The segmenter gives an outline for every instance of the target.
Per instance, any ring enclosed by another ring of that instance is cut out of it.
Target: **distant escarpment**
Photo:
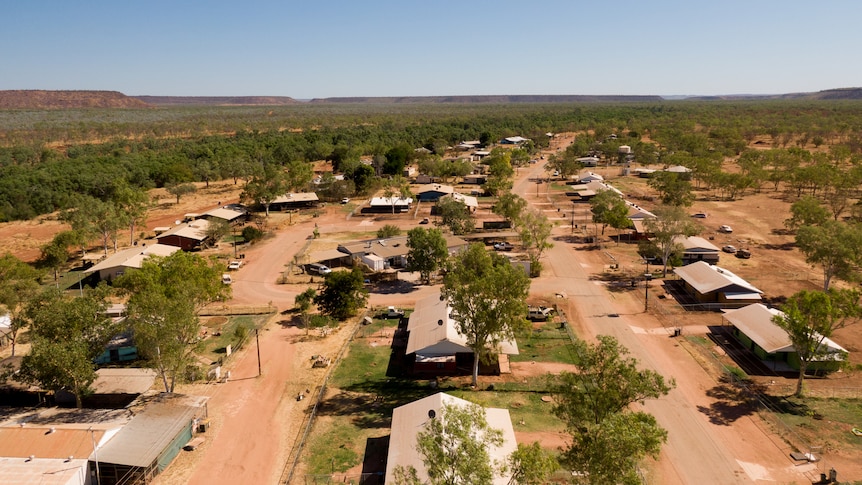
[[[654,102],[663,100],[660,96],[647,95],[641,96],[585,95],[467,95],[463,96],[416,96],[394,97],[341,97],[319,98],[312,99],[311,103],[366,103],[407,104],[411,103],[422,104],[438,104],[453,103],[476,104],[536,103],[596,102]]]
[[[291,97],[277,96],[148,96],[133,96],[137,99],[148,104],[159,106],[272,106],[296,104],[300,102]]]
[[[61,91],[37,90],[0,90],[0,109],[63,109],[86,108],[145,108],[150,107],[145,102],[115,91],[87,91],[83,90]]]

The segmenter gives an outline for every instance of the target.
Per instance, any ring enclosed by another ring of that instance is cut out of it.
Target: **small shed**
[[[115,485],[127,483],[148,484],[169,465],[182,448],[192,437],[196,431],[195,424],[200,420],[206,418],[206,398],[202,397],[162,394],[157,401],[148,403],[144,409],[136,415],[99,450],[98,457],[101,479],[101,485]]]

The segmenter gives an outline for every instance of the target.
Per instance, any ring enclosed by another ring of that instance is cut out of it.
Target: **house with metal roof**
[[[430,373],[436,375],[444,375],[457,373],[459,368],[472,369],[474,354],[468,343],[468,338],[457,330],[457,322],[452,315],[452,309],[447,300],[443,300],[439,293],[418,301],[408,320],[407,346],[405,352],[407,356],[413,355],[413,373]],[[507,340],[500,343],[497,353],[505,356],[519,354],[516,340]]]
[[[458,202],[462,203],[467,208],[470,213],[474,213],[478,208],[478,199],[474,196],[467,195],[455,192],[451,193],[440,198],[442,199],[447,199],[451,198]]]
[[[704,238],[697,236],[684,237],[678,236],[674,241],[682,246],[683,250],[682,259],[682,264],[685,265],[699,261],[703,261],[710,264],[715,264],[719,262],[719,256],[720,252],[719,248],[714,245]]]
[[[737,308],[753,303],[759,303],[762,299],[763,292],[740,277],[728,270],[702,261],[698,261],[691,264],[673,269],[674,273],[683,281],[685,290],[699,303],[714,304],[718,307]]]
[[[245,220],[247,216],[246,212],[231,209],[224,207],[221,207],[212,209],[199,215],[197,219],[206,219],[210,221],[221,221],[230,224],[238,224]]]
[[[320,202],[318,196],[315,192],[305,192],[303,193],[289,193],[278,197],[270,203],[270,209],[276,211],[289,209],[312,208],[318,206],[319,202]]]
[[[203,397],[162,394],[155,401],[149,403],[121,429],[106,442],[98,452],[101,485],[114,485],[126,483],[149,484],[159,473],[163,471],[198,430],[196,425],[207,416],[206,402],[207,398]]]
[[[110,281],[122,275],[130,269],[141,269],[143,261],[152,256],[166,257],[181,249],[173,245],[159,244],[148,245],[136,246],[117,252],[99,263],[85,270],[85,273],[97,273],[101,281]]]
[[[773,321],[773,318],[783,314],[780,310],[769,308],[758,302],[735,310],[729,310],[723,314],[723,319],[733,326],[733,334],[737,339],[741,343],[761,360],[770,361],[773,370],[784,370],[788,368],[799,371],[800,365],[799,356],[787,332]],[[826,337],[822,337],[821,348],[825,355],[808,365],[808,370],[817,371],[833,371],[838,369],[841,362],[847,358],[847,350],[832,340]]]
[[[373,239],[340,244],[337,249],[343,255],[347,256],[353,261],[361,261],[365,255],[373,255],[382,259],[387,267],[398,268],[406,266],[406,260],[409,249],[407,245],[408,236],[397,236],[392,238],[380,239]],[[460,237],[444,234],[449,254],[452,254],[466,248],[469,243]],[[338,255],[329,252],[321,254],[327,258],[333,259]]]
[[[468,401],[443,393],[438,393],[393,409],[391,431],[384,483],[394,483],[395,467],[412,468],[416,470],[420,483],[428,483],[428,476],[422,455],[417,449],[416,443],[418,433],[424,430],[427,423],[434,419],[440,419],[443,415],[444,407],[462,407],[474,405]],[[502,431],[503,443],[499,446],[491,446],[488,451],[491,460],[503,462],[517,449],[517,442],[508,409],[484,408],[486,420],[490,427]],[[506,473],[495,476],[492,483],[496,485],[506,485],[511,481],[511,474]]]
[[[88,485],[92,483],[88,463],[106,431],[102,429],[93,430],[82,427],[74,429],[64,426],[39,425],[35,426],[23,424],[16,426],[0,426],[0,482],[4,485],[22,485],[39,484],[62,485]]]
[[[157,236],[158,243],[164,245],[175,246],[185,251],[189,251],[197,248],[205,244],[208,238],[207,233],[209,226],[209,221],[205,219],[200,219],[178,225],[172,229]]]
[[[418,201],[423,202],[427,201],[431,202],[439,200],[442,197],[454,193],[454,189],[451,185],[439,184],[426,184],[419,187],[414,191],[417,195]]]

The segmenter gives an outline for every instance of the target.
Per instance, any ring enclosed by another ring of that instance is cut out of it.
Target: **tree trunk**
[[[472,383],[473,387],[478,387],[478,378],[479,360],[479,355],[474,352],[473,372],[472,375]]]
[[[805,373],[807,366],[806,362],[800,360],[800,366],[796,389],[795,396],[800,398],[804,396],[804,379]]]

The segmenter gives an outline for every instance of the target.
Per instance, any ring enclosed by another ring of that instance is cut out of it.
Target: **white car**
[[[234,260],[235,261],[230,261],[227,267],[228,269],[232,271],[237,270],[241,267],[242,263],[242,261]]]
[[[721,225],[718,230],[723,233],[731,233],[733,232],[732,228],[728,225]]]
[[[232,278],[230,274],[225,273],[225,274],[222,275],[222,283],[228,285],[232,284]]]
[[[498,242],[493,245],[493,248],[498,251],[509,251],[513,250],[514,246],[510,243],[506,242]]]

